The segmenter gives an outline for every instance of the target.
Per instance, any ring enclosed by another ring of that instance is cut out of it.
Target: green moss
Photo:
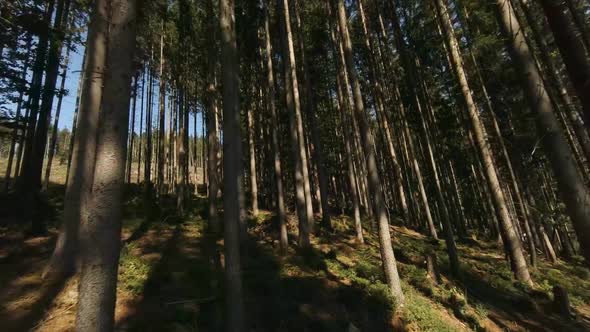
[[[536,283],[537,289],[546,293],[548,297],[552,294],[552,290],[555,285],[560,285],[564,287],[568,290],[572,304],[577,305],[581,305],[590,302],[590,279],[585,275],[590,273],[587,268],[573,263],[553,265],[540,264],[539,268],[533,272],[533,278]]]
[[[365,286],[365,291],[366,301],[369,309],[374,308],[377,310],[384,310],[390,314],[391,314],[395,311],[396,305],[395,301],[388,286],[386,284],[379,282],[375,282],[369,284]]]
[[[451,325],[442,317],[440,312],[427,300],[419,295],[410,287],[405,287],[404,290],[406,297],[405,304],[401,312],[402,317],[410,330],[423,331],[449,332],[460,331],[459,329]]]
[[[354,268],[357,276],[371,281],[375,282],[382,279],[383,275],[381,268],[366,261],[360,259]]]
[[[138,294],[143,291],[144,285],[149,276],[150,266],[143,260],[137,256],[132,254],[134,247],[133,243],[123,247],[120,258],[119,265],[118,285],[122,286],[125,290],[130,292],[133,294]]]

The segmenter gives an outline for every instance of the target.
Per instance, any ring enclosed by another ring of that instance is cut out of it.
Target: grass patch
[[[139,257],[133,254],[133,250],[135,246],[134,242],[126,245],[122,248],[119,263],[118,286],[135,295],[139,294],[143,291],[144,285],[149,276],[150,269],[150,265]]]

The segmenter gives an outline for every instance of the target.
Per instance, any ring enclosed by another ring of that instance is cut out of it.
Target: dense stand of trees
[[[74,0],[26,1],[0,3],[0,140],[0,156],[7,161],[2,191],[22,196],[22,219],[36,235],[46,232],[47,222],[40,210],[56,162],[67,165],[64,212],[54,253],[45,273],[63,277],[80,270],[80,292],[76,325],[79,330],[112,331],[124,185],[139,183],[149,220],[158,219],[160,202],[173,196],[179,217],[187,214],[193,194],[207,195],[209,231],[224,236],[227,329],[241,332],[244,322],[240,251],[248,235],[246,219],[264,209],[276,211],[280,252],[288,251],[287,212],[297,215],[297,248],[308,249],[322,228],[332,233],[332,215],[340,213],[350,215],[360,246],[365,232],[378,234],[383,272],[391,295],[400,306],[404,300],[392,240],[392,223],[415,229],[435,240],[444,239],[451,273],[461,278],[461,254],[456,243],[476,236],[498,241],[517,280],[529,286],[535,283],[528,270],[540,260],[570,259],[579,254],[590,263],[590,124],[590,8],[588,2],[572,0],[556,1],[500,0],[489,2],[466,0],[399,1],[383,0],[326,1],[272,0],[167,1],[99,0],[91,4]],[[60,131],[65,87],[71,57],[84,55],[71,129]]]

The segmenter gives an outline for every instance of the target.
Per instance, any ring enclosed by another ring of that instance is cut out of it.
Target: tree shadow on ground
[[[201,321],[208,322],[213,315],[207,312],[209,307],[207,302],[214,302],[218,298],[212,292],[210,280],[214,278],[210,263],[202,250],[204,241],[199,229],[194,223],[185,223],[177,225],[173,234],[163,251],[161,259],[151,270],[142,292],[141,299],[131,310],[132,314],[117,323],[117,330],[142,331],[158,331],[171,330],[182,327],[192,330],[196,329]]]
[[[44,315],[46,310],[51,304],[55,298],[61,291],[66,283],[67,279],[65,278],[59,278],[49,281],[44,281],[36,291],[34,297],[34,301],[25,308],[20,308],[20,310],[11,310],[3,305],[2,306],[3,311],[0,315],[0,322],[2,322],[2,328],[6,331],[27,331],[32,330]],[[28,287],[37,287],[32,285],[31,285]]]
[[[441,273],[447,278],[450,286],[460,289],[465,293],[465,299],[473,306],[481,305],[487,309],[489,319],[501,328],[508,330],[523,328],[529,331],[588,331],[590,327],[583,319],[573,320],[559,316],[552,307],[551,298],[545,293],[528,289],[515,282],[505,260],[490,254],[475,255],[471,249],[467,251],[464,247],[459,254],[462,259],[462,269],[460,278],[452,277],[448,264],[448,259],[444,250],[444,246],[437,247]],[[426,270],[424,259],[414,253],[400,253],[398,261]],[[461,308],[451,299],[439,299],[439,302],[452,311],[456,317],[469,322]],[[427,296],[431,296],[431,288],[413,285],[421,292]]]
[[[20,240],[15,246],[18,250],[7,255],[0,263],[0,270],[3,271],[0,281],[0,325],[4,331],[27,331],[34,327],[43,316],[46,310],[65,285],[67,278],[58,278],[47,280],[41,279],[41,272],[51,254],[55,241],[55,234],[52,233],[48,236]],[[1,247],[11,246],[9,241],[5,240]]]
[[[521,294],[517,294],[495,287],[474,274],[464,270],[461,284],[467,291],[468,296],[480,303],[484,304],[490,309],[488,317],[501,327],[510,328],[505,322],[518,322],[519,325],[530,331],[588,331],[590,327],[583,321],[572,320],[558,315],[554,310],[550,299],[546,295],[533,292],[529,292]]]
[[[366,294],[356,287],[344,284],[326,272],[325,255],[316,250],[297,252],[291,251],[286,257],[280,257],[277,250],[269,243],[251,233],[249,238],[243,243],[242,272],[246,331],[345,331],[351,323],[365,331],[391,331],[390,316],[383,307],[372,305]],[[158,264],[152,270],[144,288],[141,301],[137,303],[132,315],[117,323],[117,330],[140,331],[157,331],[179,329],[206,331],[220,331],[224,329],[224,314],[225,302],[222,266],[224,261],[222,240],[207,231],[204,219],[198,218],[178,226]],[[296,272],[283,268],[285,263]]]

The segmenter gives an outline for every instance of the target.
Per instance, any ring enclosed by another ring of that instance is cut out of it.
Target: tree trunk
[[[508,0],[496,0],[498,12],[498,20],[502,31],[507,39],[508,47],[515,65],[522,75],[523,79],[523,88],[530,105],[536,116],[538,136],[541,137],[546,154],[551,163],[561,196],[566,205],[566,210],[572,221],[581,245],[583,254],[587,262],[590,262],[590,195],[579,174],[573,160],[572,155],[555,115],[554,110],[538,70],[535,64],[528,46],[524,37],[519,23],[515,18],[511,4]]]
[[[41,97],[43,76],[44,69],[46,68],[46,59],[51,28],[51,22],[55,1],[49,0],[45,9],[43,25],[47,27],[47,31],[42,31],[38,39],[35,61],[33,65],[33,73],[29,93],[29,102],[28,100],[29,114],[27,128],[21,167],[17,185],[17,189],[20,193],[22,198],[28,205],[24,212],[24,216],[27,221],[31,222],[31,232],[34,234],[40,234],[45,232],[45,226],[43,222],[43,216],[38,214],[38,193],[40,182],[40,173],[41,169],[39,167],[39,181],[36,181],[37,177],[34,174],[35,164],[37,157],[34,152],[37,139],[35,135],[38,123],[43,121],[43,115],[38,122],[39,110],[39,102]],[[42,159],[44,155],[44,150],[41,154]]]
[[[384,95],[382,87],[382,77],[377,65],[373,50],[375,48],[369,35],[363,4],[363,0],[359,0],[358,4],[361,21],[363,29],[363,34],[365,47],[369,53],[369,81],[373,82],[373,90],[376,106],[377,118],[386,146],[391,162],[393,170],[393,175],[401,209],[406,223],[409,217],[407,204],[403,184],[403,177],[402,172],[394,146],[391,134],[389,121],[386,114],[384,104]],[[380,52],[377,47],[377,51]]]
[[[153,102],[152,104],[153,92],[153,73],[148,64],[147,68],[148,76],[146,115],[146,136],[144,168],[144,209],[146,212],[148,220],[153,217],[153,187],[151,174],[152,164],[152,153],[153,149],[152,134],[152,110]]]
[[[208,35],[211,39],[209,41],[207,83],[207,134],[208,156],[207,160],[208,188],[208,210],[209,224],[212,229],[216,233],[220,231],[220,227],[217,206],[217,200],[219,188],[219,178],[217,172],[217,158],[219,147],[219,141],[217,136],[218,120],[217,90],[216,73],[217,63],[216,32],[215,19],[212,0],[206,1],[207,17],[209,17],[208,28]]]
[[[135,135],[135,119],[137,98],[139,73],[135,73],[134,80],[132,96],[133,100],[132,109],[131,119],[130,134],[130,140],[128,150],[127,163],[128,161],[127,174],[127,179],[126,181],[129,185],[131,182],[131,178],[133,158],[133,151]]]
[[[310,246],[310,228],[313,221],[313,216],[309,211],[308,196],[309,188],[309,178],[307,169],[306,156],[301,115],[296,65],[290,19],[288,0],[278,0],[279,10],[282,14],[282,22],[281,26],[285,63],[284,67],[285,75],[286,102],[289,115],[289,130],[293,154],[294,154],[295,168],[296,197],[297,211],[299,222],[299,232],[298,243],[301,248],[305,248]]]
[[[58,94],[59,94],[54,123],[52,128],[51,137],[48,154],[48,159],[45,172],[45,177],[43,186],[46,190],[48,188],[52,165],[56,147],[58,130],[58,126],[62,104],[62,102],[65,91],[64,89],[69,61],[70,44],[69,41],[66,50],[67,54],[64,63],[64,68],[61,77],[60,89],[58,90]]]
[[[24,85],[19,88],[19,95],[16,109],[15,126],[13,132],[6,172],[4,180],[5,191],[8,191],[10,183],[12,168],[15,153],[16,151],[17,159],[20,159],[20,156],[22,148],[22,140],[18,143],[18,148],[15,152],[15,147],[17,141],[19,126],[22,126],[21,132],[21,137],[24,136],[26,122],[27,118],[21,116],[21,114],[23,103],[23,96],[26,88]],[[26,78],[28,71],[29,62],[28,59],[24,61],[24,65],[21,77],[22,82],[26,82]],[[30,34],[27,37],[26,48],[30,50],[32,38]],[[15,168],[15,173],[14,177],[18,177],[19,165],[18,161]]]
[[[357,241],[362,244],[364,243],[363,229],[360,212],[360,204],[359,195],[354,164],[352,145],[353,145],[352,132],[352,123],[348,120],[348,116],[350,113],[348,109],[352,105],[348,105],[344,100],[342,91],[343,89],[340,74],[337,78],[338,82],[337,81],[338,106],[340,110],[341,118],[341,124],[343,125],[345,133],[344,141],[346,157],[350,199],[352,204],[354,224],[355,228]],[[343,72],[345,69],[342,63],[338,72]]]
[[[563,0],[540,0],[550,27],[553,33],[555,42],[562,56],[565,66],[575,90],[581,102],[584,113],[586,129],[590,131],[590,60],[586,53],[584,45],[572,20],[567,14],[567,8]]]
[[[177,165],[179,180],[177,184],[177,209],[180,215],[184,217],[186,210],[187,182],[187,178],[188,150],[185,137],[186,137],[188,130],[187,125],[187,119],[189,115],[188,104],[186,93],[184,89],[180,89],[178,129],[177,143],[178,159],[178,167]]]
[[[143,144],[142,136],[143,136],[143,126],[144,104],[144,100],[146,84],[145,85],[146,79],[145,80],[146,73],[146,69],[144,65],[144,70],[142,74],[142,90],[141,94],[140,113],[140,118],[139,125],[140,123],[138,139],[139,140],[138,151],[137,175],[137,183],[140,184],[141,174],[141,164],[143,148],[142,146]]]
[[[77,91],[77,95],[75,105],[74,115],[72,123],[72,130],[69,144],[68,153],[68,161],[66,173],[66,180],[65,187],[68,188],[68,183],[71,166],[75,140],[76,134],[79,111],[81,100],[81,96],[84,86],[84,82],[86,81],[85,74],[85,68],[87,60],[88,52],[87,54],[88,48],[86,45],[85,49],[81,69],[81,73],[78,84]]]
[[[253,217],[258,215],[258,188],[256,174],[256,150],[254,136],[255,132],[254,118],[253,114],[255,106],[255,102],[251,102],[249,106],[247,112],[248,145],[249,151],[249,177],[251,200],[251,209]]]
[[[96,10],[94,14],[99,19],[108,19],[109,25],[105,46],[107,50],[104,65],[108,72],[104,79],[103,97],[100,103],[100,114],[97,133],[96,156],[91,201],[88,207],[87,215],[80,226],[80,251],[82,267],[80,273],[78,307],[76,322],[76,329],[80,331],[113,331],[114,321],[118,264],[120,248],[120,240],[125,170],[126,146],[128,132],[129,102],[132,65],[135,48],[136,30],[135,26],[136,4],[134,0],[103,0],[98,0],[96,5],[111,8],[109,15],[104,17],[102,12]]]
[[[90,20],[84,62],[83,73],[80,79],[84,81],[81,85],[80,101],[78,107],[76,126],[72,133],[71,154],[64,201],[63,221],[53,253],[49,263],[44,272],[44,276],[51,275],[67,275],[74,272],[78,252],[79,226],[83,219],[87,217],[91,197],[95,165],[95,157],[99,112],[103,91],[105,64],[107,53],[107,42],[108,26],[106,18],[110,15],[105,7],[107,0],[99,0],[94,6],[94,13]]]
[[[265,0],[264,2],[266,55],[267,79],[267,102],[271,117],[272,152],[273,156],[274,174],[276,189],[277,200],[276,205],[280,234],[279,242],[282,254],[286,253],[288,246],[288,235],[286,223],[286,210],[284,200],[281,163],[277,113],[275,100],[276,96],[275,83],[272,58],[273,53],[270,32],[270,17],[268,2],[270,0]]]
[[[372,198],[378,225],[378,229],[381,257],[387,283],[392,294],[398,305],[403,304],[404,298],[402,291],[394,253],[391,241],[391,236],[389,226],[389,219],[385,205],[384,196],[380,181],[374,150],[374,139],[369,125],[367,120],[359,82],[353,60],[352,45],[348,30],[348,26],[345,8],[343,0],[337,0],[337,21],[340,27],[341,41],[344,51],[346,67],[351,80],[354,98],[354,103],[355,115],[360,125],[361,139],[365,156],[365,161],[368,173],[368,182],[370,194]]]
[[[484,98],[491,117],[494,130],[501,147],[503,156],[509,171],[511,184],[518,203],[518,211],[524,224],[527,235],[527,241],[529,250],[531,266],[537,266],[537,260],[535,244],[532,238],[529,217],[526,211],[523,199],[512,164],[512,161],[510,157],[504,141],[504,138],[500,129],[494,109],[493,110],[491,99],[480,71],[479,66],[470,47],[469,50],[469,54],[473,63],[479,83],[480,83]],[[467,11],[465,10],[466,19],[469,19]]]
[[[33,191],[33,181],[31,168],[33,164],[33,149],[35,138],[35,129],[37,125],[37,119],[39,112],[39,101],[41,97],[41,92],[43,76],[43,72],[46,64],[45,61],[49,44],[49,39],[51,27],[50,25],[55,3],[55,0],[49,0],[45,9],[43,26],[46,26],[47,31],[43,31],[38,39],[35,60],[33,66],[33,73],[30,86],[28,103],[29,113],[27,125],[26,136],[24,142],[24,147],[18,185],[20,191],[25,192],[29,198]]]
[[[573,129],[587,161],[590,161],[590,136],[584,125],[584,122],[576,109],[575,105],[570,96],[556,66],[555,59],[551,57],[550,53],[545,50],[549,49],[546,41],[543,37],[542,33],[537,21],[531,12],[530,3],[525,0],[519,0],[527,22],[530,28],[533,39],[540,50],[539,54],[542,61],[547,67],[546,73],[547,75],[545,83],[552,82],[557,90],[559,97],[572,124]]]
[[[514,274],[519,281],[532,285],[532,282],[522,250],[522,246],[514,227],[515,226],[508,212],[504,195],[501,189],[501,185],[495,169],[493,157],[488,145],[486,134],[482,125],[464,69],[457,39],[456,39],[446,4],[441,0],[435,0],[439,19],[444,32],[445,38],[450,55],[451,63],[457,77],[468,112],[471,123],[471,128],[473,132],[480,157],[484,165],[485,173],[488,186],[492,194],[495,209],[498,216],[504,237],[504,242],[509,250],[509,254]]]
[[[584,43],[584,45],[587,51],[590,51],[590,32],[587,25],[586,20],[587,15],[585,13],[586,8],[582,5],[576,0],[565,0],[571,14],[576,27],[580,34],[580,36]]]
[[[164,155],[165,147],[165,117],[166,85],[166,81],[164,77],[164,68],[165,64],[164,53],[164,20],[162,20],[162,26],[160,40],[160,57],[159,80],[159,111],[158,142],[157,153],[158,157],[157,166],[157,185],[158,195],[161,196],[164,190],[164,176],[165,154]]]
[[[320,138],[320,134],[318,124],[317,110],[312,77],[316,77],[310,71],[310,67],[304,45],[304,40],[302,24],[298,9],[299,7],[298,0],[294,0],[294,10],[296,21],[296,29],[299,36],[298,41],[302,66],[304,88],[306,102],[305,106],[311,133],[311,137],[313,144],[312,156],[315,162],[317,173],[317,183],[319,191],[318,199],[320,200],[319,210],[322,216],[322,225],[328,229],[331,229],[331,224],[328,193],[328,176],[324,161],[323,147]]]
[[[35,191],[39,190],[41,186],[41,182],[43,162],[47,145],[47,134],[50,123],[56,85],[59,72],[60,57],[62,50],[63,41],[65,32],[63,27],[67,26],[69,12],[70,0],[60,0],[56,11],[55,18],[47,61],[47,66],[38,121],[35,132],[32,154],[31,164],[28,169],[29,173],[25,173],[24,176],[31,177],[32,184]],[[39,224],[43,221],[34,217],[34,228],[43,229],[43,227]]]
[[[223,125],[224,131],[223,150],[224,216],[224,226],[225,273],[226,281],[227,331],[234,332],[241,332],[245,328],[244,323],[240,259],[240,225],[242,224],[240,206],[240,199],[242,188],[242,157],[239,100],[239,70],[237,58],[236,36],[234,14],[234,0],[219,0],[219,6],[220,18],[223,109]]]

